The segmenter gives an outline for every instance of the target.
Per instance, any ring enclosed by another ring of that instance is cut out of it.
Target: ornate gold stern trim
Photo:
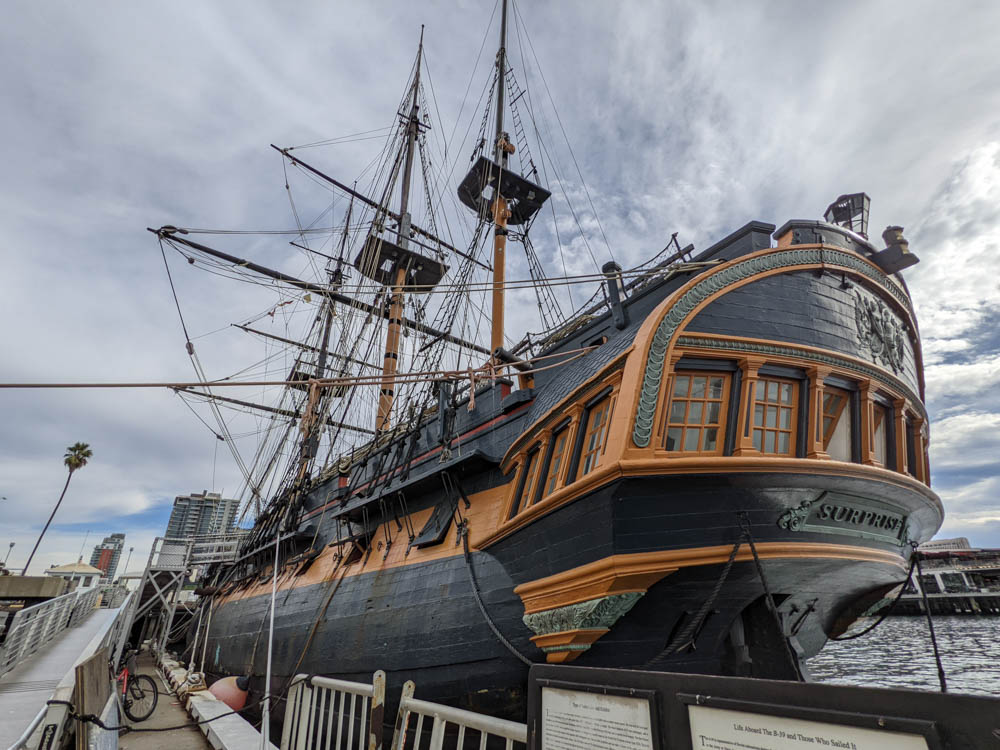
[[[524,623],[536,634],[531,640],[547,654],[547,661],[563,663],[574,660],[613,627],[615,623],[631,609],[653,584],[681,568],[726,563],[732,550],[730,544],[705,547],[614,555],[562,572],[517,586],[513,591],[520,597],[525,608]],[[840,559],[891,565],[905,571],[906,566],[900,554],[860,546],[820,543],[763,542],[755,545],[760,559]],[[749,545],[743,544],[734,558],[737,563],[754,559]]]

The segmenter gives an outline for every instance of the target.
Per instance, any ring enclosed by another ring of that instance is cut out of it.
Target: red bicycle
[[[126,716],[132,721],[139,722],[146,720],[154,712],[158,699],[158,693],[155,681],[150,676],[137,674],[136,656],[138,651],[128,649],[122,657],[121,667],[116,677],[116,682],[120,691],[123,709]]]

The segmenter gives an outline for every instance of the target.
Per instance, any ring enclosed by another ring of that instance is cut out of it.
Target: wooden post
[[[924,430],[925,420],[921,417],[914,417],[912,425],[914,436],[914,453],[916,465],[914,468],[914,473],[917,479],[925,484],[929,484],[929,475],[927,470],[926,457],[924,446]]]
[[[906,425],[905,414],[907,402],[903,399],[896,399],[893,403],[893,416],[895,432],[896,456],[896,465],[895,470],[901,473],[907,473],[907,467]]]
[[[499,196],[494,202],[495,237],[494,241],[493,270],[491,347],[493,351],[504,345],[504,311],[505,253],[507,233],[506,222],[510,215],[506,200]]]
[[[404,295],[402,289],[407,272],[402,266],[397,269],[390,300],[390,314],[385,349],[378,410],[375,428],[377,434],[391,428],[391,411],[394,398],[395,378],[398,362]]]
[[[874,433],[874,404],[871,393],[872,385],[870,380],[864,380],[859,383],[860,420],[859,426],[861,441],[861,463],[868,465],[874,465],[878,463],[875,456]]]
[[[753,444],[752,432],[753,428],[753,416],[759,368],[764,365],[764,360],[759,358],[745,358],[740,361],[740,366],[743,373],[743,379],[740,402],[741,406],[740,411],[736,444],[734,451],[734,456],[753,455],[759,455],[758,451]]]
[[[831,371],[829,368],[819,367],[813,367],[808,369],[807,373],[809,381],[809,417],[807,421],[808,438],[807,443],[807,458],[816,459],[830,459],[824,445],[823,411],[824,381]]]

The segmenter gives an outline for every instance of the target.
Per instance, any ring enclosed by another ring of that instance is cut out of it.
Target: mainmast
[[[384,354],[383,369],[375,429],[377,435],[391,427],[390,420],[394,398],[395,380],[399,355],[402,319],[405,296],[402,288],[406,279],[407,263],[396,263],[389,303],[390,309]],[[414,151],[419,131],[418,100],[423,37],[423,25],[418,48],[406,134],[405,158],[402,179],[397,238],[397,246],[404,251],[408,250],[411,220],[408,210]]]
[[[504,129],[505,103],[505,90],[508,80],[506,47],[508,0],[502,0],[499,47],[496,60],[496,116],[493,146],[489,157],[482,153],[458,187],[458,197],[463,204],[478,213],[480,221],[490,220],[494,224],[491,341],[491,355],[496,357],[498,348],[504,347],[505,292],[505,258],[509,225],[527,225],[549,197],[550,192],[509,169],[509,157],[516,150]]]
[[[491,351],[495,352],[504,345],[505,267],[505,256],[507,233],[507,221],[510,216],[507,201],[498,188],[495,193],[492,209],[495,231],[494,236],[492,306]],[[504,100],[506,56],[507,10],[508,0],[502,0],[500,39],[497,62],[496,118],[494,160],[504,172],[507,168],[509,155],[515,150],[504,131]]]

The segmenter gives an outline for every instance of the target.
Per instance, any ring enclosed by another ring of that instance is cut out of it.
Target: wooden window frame
[[[759,428],[762,434],[760,447],[753,445],[759,455],[783,458],[798,457],[800,447],[798,437],[800,430],[799,418],[802,380],[798,378],[782,377],[768,373],[763,367],[754,382],[754,396],[751,404],[752,410],[748,416],[750,437],[752,445],[754,434]],[[794,389],[790,402],[786,404],[780,401],[771,402],[767,397],[768,383],[791,385]],[[777,446],[777,435],[783,433],[789,434],[789,452],[765,451],[766,435],[769,431],[775,433],[775,446]],[[778,409],[775,427],[766,427],[766,410],[771,405]],[[780,427],[780,409],[791,409],[791,414],[788,429]],[[763,406],[763,424],[757,425],[755,419],[756,407],[759,403]],[[758,399],[756,392],[763,383],[764,387],[764,399]]]
[[[610,390],[604,396],[589,403],[580,423],[579,438],[580,451],[577,463],[577,469],[574,478],[580,479],[595,470],[605,449],[608,437],[610,420],[613,404]],[[592,433],[591,426],[591,418],[597,411],[606,408],[605,416],[600,428],[602,432],[599,443],[593,451],[586,450],[585,444]],[[593,465],[587,470],[586,465],[587,459],[591,454],[595,457]]]
[[[731,370],[721,368],[717,370],[701,366],[701,361],[693,363],[689,360],[680,359],[668,383],[669,391],[665,400],[666,406],[661,439],[661,446],[671,457],[710,456],[718,456],[725,455],[730,434],[729,426],[733,411],[732,397],[735,367]],[[722,396],[719,400],[708,398],[708,383],[706,383],[706,394],[704,398],[692,399],[689,395],[678,399],[685,402],[685,421],[681,423],[672,423],[670,415],[675,401],[674,388],[678,377],[698,377],[699,375],[708,378],[720,376],[723,380]],[[687,450],[683,448],[688,427],[693,427],[702,430],[708,427],[717,427],[716,448],[711,451],[700,449],[702,438],[699,433],[699,450]],[[715,424],[698,423],[689,425],[687,421],[690,411],[690,405],[694,402],[702,404],[705,409],[709,403],[720,403],[719,422]],[[666,448],[670,428],[682,428],[680,448],[673,450]],[[713,361],[706,359],[705,364]]]
[[[536,482],[536,487],[532,504],[536,503],[558,489],[568,461],[564,460],[571,454],[571,439],[570,430],[572,419],[566,419],[552,429],[546,450],[540,473]],[[552,477],[553,485],[551,490],[545,490],[550,478],[551,465],[554,455],[555,445],[560,438],[566,439],[559,457],[560,465],[556,467],[556,472]]]
[[[606,398],[610,399],[615,389],[611,386],[607,386],[586,401],[578,415],[574,415],[576,426],[572,441],[573,447],[565,482],[566,486],[581,478],[579,471],[583,445],[586,433],[586,428],[592,409]]]
[[[541,451],[541,442],[535,442],[527,449],[523,457],[519,462],[517,483],[516,488],[508,515],[508,520],[514,518],[517,514],[531,505],[531,495],[525,493],[530,493],[536,476],[529,477],[529,473],[533,467],[537,471],[537,466],[533,462],[539,458]],[[522,506],[522,499],[529,498],[529,502]]]
[[[825,405],[821,402],[817,417],[821,420],[817,428],[818,432],[822,434],[822,449],[825,457],[834,460],[828,450],[829,442],[845,412],[849,422],[850,437],[848,462],[863,463],[864,450],[870,450],[868,442],[863,439],[862,431],[869,429],[864,408],[868,400],[866,383],[859,394],[858,384],[835,377],[826,378],[820,398],[824,400],[828,392],[835,391],[844,396],[843,403],[837,413],[835,420],[828,431],[822,422],[830,415],[825,411]]]

